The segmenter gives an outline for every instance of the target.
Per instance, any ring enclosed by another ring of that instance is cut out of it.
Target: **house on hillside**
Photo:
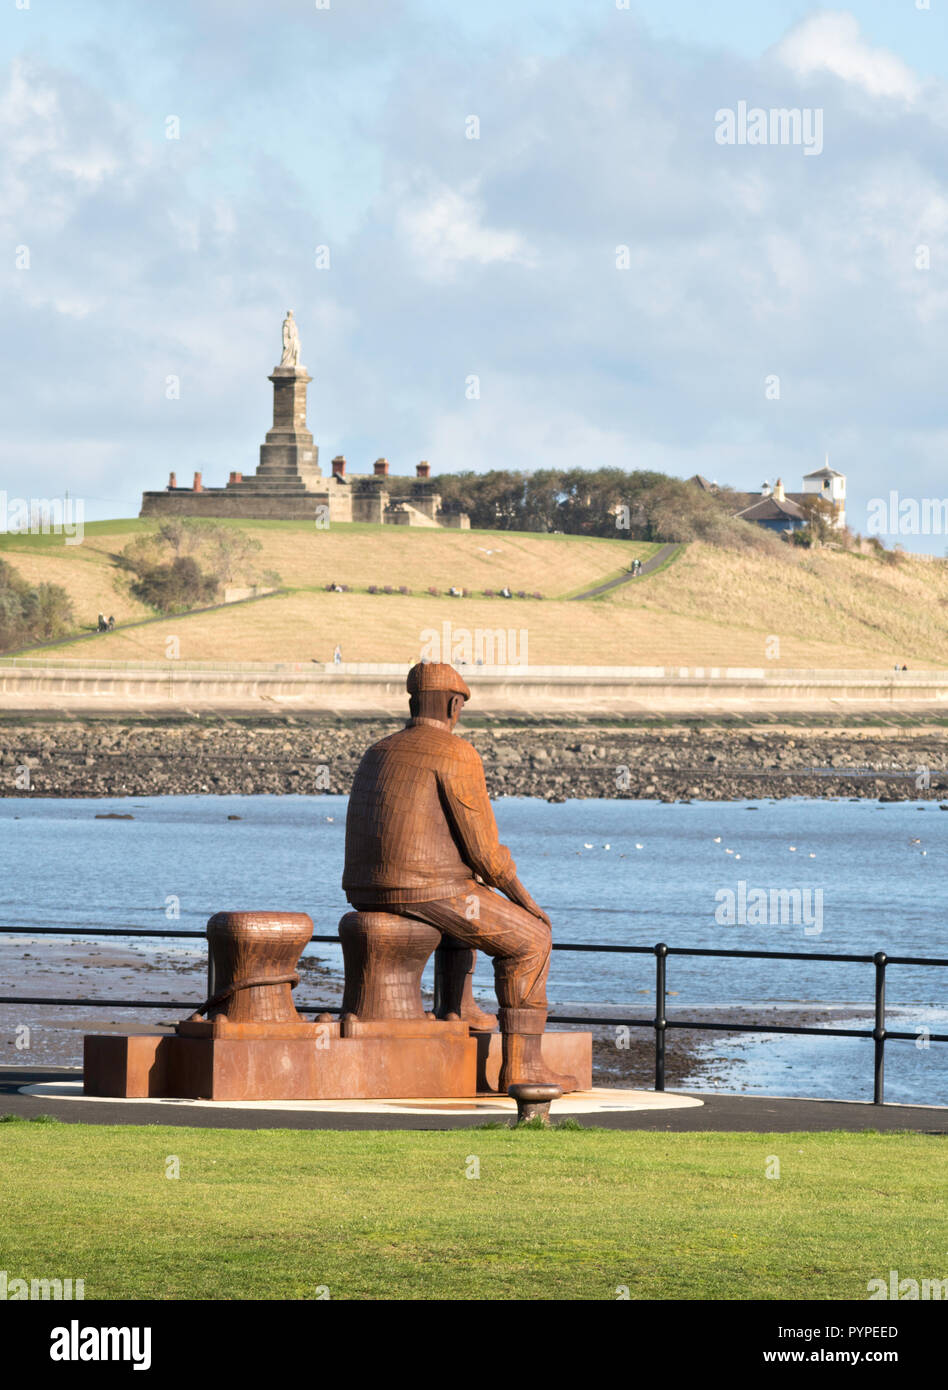
[[[759,493],[737,492],[733,494],[735,505],[734,516],[779,533],[790,533],[800,529],[807,524],[806,504],[818,497],[827,503],[832,511],[832,525],[835,530],[843,530],[845,526],[846,477],[828,466],[828,455],[824,467],[803,476],[803,491],[787,493],[779,477],[773,486],[765,481]],[[696,474],[688,481],[705,491],[718,494],[719,484]]]
[[[753,523],[771,531],[787,533],[802,529],[807,524],[807,517],[800,504],[785,494],[782,481],[778,478],[772,489],[765,486],[757,500],[749,506],[734,513],[735,517]]]

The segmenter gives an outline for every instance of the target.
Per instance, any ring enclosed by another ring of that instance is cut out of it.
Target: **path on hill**
[[[167,621],[172,618],[187,618],[216,611],[259,602],[280,595],[286,595],[289,591],[281,587],[260,594],[175,613],[167,613],[117,624],[105,632],[97,630],[86,630],[62,638],[39,643],[2,653],[5,658],[29,655],[34,652],[70,645],[100,636]]]
[[[593,598],[642,577],[659,568],[675,553],[682,548],[679,543],[665,543],[642,566],[637,575],[629,572],[573,597],[572,601],[580,601]]]

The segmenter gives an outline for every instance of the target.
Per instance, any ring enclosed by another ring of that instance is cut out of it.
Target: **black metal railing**
[[[553,950],[655,956],[656,1015],[649,1019],[608,1016],[550,1014],[550,1023],[654,1029],[655,1051],[655,1091],[665,1091],[666,1035],[669,1029],[750,1033],[872,1038],[873,1042],[873,1104],[884,1104],[885,1046],[891,1039],[917,1042],[919,1034],[886,1029],[886,971],[889,966],[912,966],[948,968],[948,959],[889,955],[882,950],[871,954],[856,954],[673,947],[659,942],[655,947],[553,942]],[[669,956],[778,960],[797,960],[874,965],[874,1027],[865,1029],[789,1025],[720,1023],[666,1018],[667,962]],[[15,927],[0,925],[0,934],[53,935],[76,937],[183,938],[196,942],[204,939],[200,933],[183,929],[115,928]],[[36,1006],[100,1006],[161,1009],[194,1009],[194,999],[185,1001],[0,995],[0,1003]],[[299,1012],[339,1013],[339,1006],[296,1002]],[[340,945],[338,936],[313,934],[311,943]],[[948,1034],[927,1032],[926,1042],[948,1042]]]

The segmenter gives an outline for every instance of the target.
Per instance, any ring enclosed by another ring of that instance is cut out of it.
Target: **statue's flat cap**
[[[471,691],[458,673],[450,664],[425,662],[414,665],[410,670],[407,677],[406,686],[409,695],[415,695],[425,691],[444,691],[462,695],[466,702],[471,698]]]

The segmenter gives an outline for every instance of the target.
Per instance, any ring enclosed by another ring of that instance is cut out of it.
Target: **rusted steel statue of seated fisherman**
[[[461,1016],[475,1027],[493,1027],[494,1017],[480,1013],[470,993],[475,948],[493,957],[503,1051],[499,1090],[521,1081],[558,1085],[565,1091],[578,1089],[575,1078],[555,1073],[544,1062],[540,1044],[547,1017],[546,983],[550,964],[552,923],[520,882],[509,850],[500,843],[479,754],[453,731],[471,691],[450,664],[415,664],[407,678],[411,716],[405,728],[369,748],[359,765],[349,802],[343,887],[355,910],[389,912],[422,920],[443,932],[436,963],[436,1006],[439,1016]]]

